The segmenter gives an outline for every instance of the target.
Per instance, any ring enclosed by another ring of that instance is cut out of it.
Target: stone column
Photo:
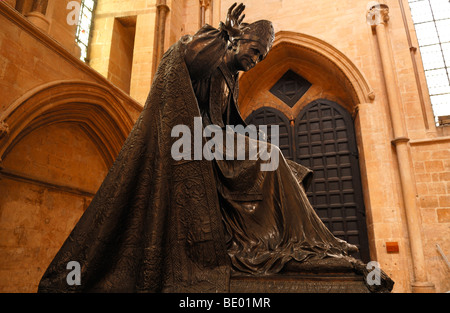
[[[26,16],[30,21],[38,27],[45,32],[48,32],[50,23],[48,19],[47,19],[45,15],[47,10],[48,0],[34,0],[32,4],[32,8],[31,10]]]
[[[36,0],[34,1],[33,2],[32,11],[37,12],[39,12],[43,14],[44,16],[46,13],[46,12],[48,4],[48,0]]]
[[[170,13],[170,9],[166,3],[166,0],[158,0],[156,5],[157,9],[157,20],[155,32],[156,36],[156,41],[155,39],[156,47],[156,60],[154,70],[155,73],[156,68],[164,53],[165,33],[165,28],[168,11]]]
[[[200,28],[204,26],[206,22],[205,18],[206,14],[206,10],[207,10],[210,4],[210,0],[199,0],[200,4],[200,19],[199,26]]]
[[[413,270],[413,280],[411,284],[413,292],[435,292],[434,285],[428,281],[427,273],[423,251],[422,234],[420,216],[416,201],[416,186],[414,177],[412,170],[411,151],[402,108],[400,95],[396,78],[395,65],[390,47],[390,40],[388,32],[389,8],[386,4],[375,4],[369,10],[367,14],[367,21],[375,30],[382,64],[385,84],[388,100],[388,104],[393,131],[393,137],[392,144],[395,148],[397,156],[403,203],[405,212],[412,258]]]

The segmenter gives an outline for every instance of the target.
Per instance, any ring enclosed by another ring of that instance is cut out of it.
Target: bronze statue
[[[244,4],[234,5],[228,11],[226,22],[217,29],[205,24],[194,36],[184,36],[166,52],[161,61],[145,106],[111,169],[90,205],[48,268],[39,285],[39,292],[228,292],[231,274],[265,275],[297,270],[304,264],[318,263],[322,266],[347,265],[361,271],[361,263],[348,256],[357,248],[333,236],[316,214],[307,199],[304,188],[311,174],[310,170],[296,163],[285,160],[278,148],[269,144],[270,151],[276,153],[279,158],[278,166],[273,171],[261,171],[261,165],[268,162],[260,158],[240,160],[235,158],[207,160],[203,158],[174,159],[170,150],[176,139],[172,135],[172,129],[177,125],[185,125],[193,130],[195,118],[202,117],[203,128],[213,124],[222,129],[229,125],[245,125],[239,113],[237,105],[238,87],[238,71],[248,71],[266,56],[274,40],[274,31],[271,23],[264,20],[249,24],[243,23]],[[66,283],[66,266],[72,260],[81,263],[81,284],[71,286]],[[247,146],[255,140],[244,135]]]

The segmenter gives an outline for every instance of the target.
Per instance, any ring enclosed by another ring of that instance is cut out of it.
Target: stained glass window
[[[422,57],[425,74],[436,121],[438,116],[445,116],[450,115],[450,4],[449,0],[408,0],[409,3]]]
[[[76,41],[81,49],[81,60],[86,61],[88,48],[90,37],[92,22],[94,13],[94,9],[97,1],[95,0],[81,0],[79,20],[76,33]]]

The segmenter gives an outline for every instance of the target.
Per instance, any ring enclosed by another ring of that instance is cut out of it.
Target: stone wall
[[[154,51],[156,12],[156,1],[139,1],[135,0],[119,1],[113,1],[99,0],[97,4],[96,17],[94,22],[92,42],[90,47],[89,62],[90,66],[109,79],[117,86],[128,93],[132,97],[141,103],[145,103],[151,85],[154,63]]]
[[[34,292],[41,277],[47,266],[86,208],[108,169],[90,138],[76,125],[62,123],[42,127],[22,139],[7,156],[4,161],[0,182],[2,193],[0,200],[1,216],[0,223],[1,267],[0,274],[1,279],[0,292]]]
[[[425,140],[412,142],[413,158],[413,163],[416,181],[417,191],[417,197],[420,209],[423,229],[424,245],[424,252],[429,271],[432,281],[436,283],[437,290],[444,292],[450,290],[450,286],[448,280],[449,269],[438,249],[437,244],[445,254],[450,248],[450,243],[448,239],[450,232],[450,140],[443,140],[436,139],[432,140]]]
[[[267,19],[273,22],[277,34],[273,53],[256,68],[241,76],[240,103],[244,117],[260,106],[270,106],[276,108],[292,119],[315,95],[308,92],[292,109],[281,103],[268,91],[287,69],[293,69],[309,80],[320,89],[320,95],[337,102],[354,114],[361,168],[371,255],[396,282],[394,292],[409,292],[417,290],[413,282],[421,279],[414,275],[417,267],[422,268],[422,275],[428,276],[428,286],[434,283],[437,292],[450,290],[447,265],[436,249],[438,243],[445,253],[449,252],[448,196],[448,158],[450,138],[446,129],[436,129],[420,57],[420,51],[409,48],[417,45],[407,1],[383,1],[389,6],[388,20],[385,27],[387,36],[386,47],[393,64],[388,73],[383,67],[383,57],[377,32],[366,20],[368,1],[317,1],[312,5],[303,1],[266,1],[263,10],[259,1],[245,1],[247,21]],[[402,144],[408,156],[400,159],[397,144],[398,129],[402,129],[408,143]],[[349,69],[352,65],[368,88],[363,92],[358,81]],[[235,1],[221,1],[221,18],[223,21],[227,8]],[[393,242],[399,246],[399,252],[389,252],[386,245]],[[404,164],[409,164],[411,168],[407,171],[412,180],[404,181],[405,173]],[[419,237],[412,232],[411,223],[420,231]],[[424,256],[424,263],[416,259],[417,251]],[[392,88],[386,88],[393,82],[397,87],[392,95]],[[393,115],[392,107],[400,112],[399,117]],[[359,88],[364,95],[355,95],[354,90]],[[345,77],[350,78],[351,84],[344,84]],[[413,223],[414,215],[418,216],[419,222]],[[316,45],[307,40],[308,36],[312,37]],[[193,26],[185,32],[193,33]],[[346,66],[340,60],[348,60]],[[293,34],[287,39],[286,33]]]
[[[41,29],[31,20],[2,1],[0,7],[0,90],[1,97],[0,108],[0,292],[35,292],[40,279],[48,265],[88,205],[107,172],[141,110],[142,106],[98,73],[79,60],[79,53],[74,53],[74,28],[66,23],[67,10],[63,1],[49,1],[46,18],[50,21],[49,31]]]

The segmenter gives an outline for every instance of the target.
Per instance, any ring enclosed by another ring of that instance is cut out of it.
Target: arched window
[[[439,124],[438,116],[450,116],[450,2],[447,0],[408,0],[410,7],[421,54],[431,101],[436,119]]]
[[[79,46],[81,50],[81,60],[86,62],[87,58],[88,48],[90,40],[90,35],[92,27],[92,23],[94,15],[94,11],[97,1],[95,0],[81,0],[80,8],[80,12],[78,24],[76,34],[76,41]]]

